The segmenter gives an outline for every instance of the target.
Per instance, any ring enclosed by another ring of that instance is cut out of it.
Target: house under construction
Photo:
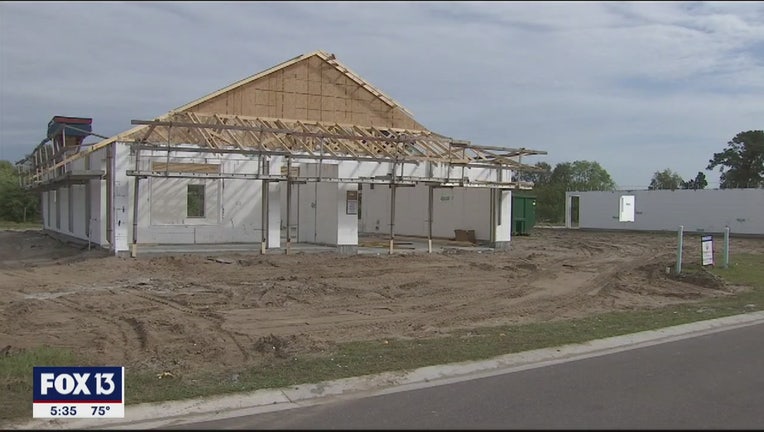
[[[45,139],[18,165],[25,186],[41,192],[44,229],[102,246],[118,253],[138,253],[143,245],[251,244],[259,249],[288,248],[293,241],[336,246],[343,254],[357,251],[359,231],[388,235],[392,252],[395,234],[452,239],[456,230],[473,230],[477,239],[488,241],[493,248],[506,248],[510,242],[512,190],[531,187],[515,180],[517,171],[535,169],[521,163],[522,156],[547,154],[540,150],[482,146],[442,136],[425,128],[401,105],[359,77],[330,54],[319,51],[297,57],[150,120],[131,120],[132,128],[109,138],[95,134],[90,118],[53,117]],[[91,134],[103,140],[85,145],[83,140]]]

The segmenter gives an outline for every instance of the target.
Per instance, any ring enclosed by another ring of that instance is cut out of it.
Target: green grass
[[[10,418],[32,418],[32,407],[33,389],[32,374],[34,366],[69,366],[82,364],[80,359],[70,350],[46,347],[39,347],[32,350],[27,350],[18,352],[0,353],[0,393],[2,397],[0,420],[6,420]]]
[[[0,230],[15,229],[42,229],[42,222],[20,222],[8,221],[0,220]]]
[[[741,255],[736,255],[729,269],[716,268],[711,270],[697,266],[686,266],[683,271],[687,278],[709,271],[731,284],[744,285],[751,288],[733,295],[655,309],[605,313],[581,319],[474,329],[454,332],[447,336],[429,339],[374,340],[339,344],[321,353],[295,356],[273,356],[268,362],[249,369],[224,371],[214,374],[195,374],[158,378],[157,372],[126,369],[126,404],[180,399],[288,386],[397,370],[408,370],[431,365],[485,359],[500,355],[582,342],[760,310],[764,309],[764,255]],[[9,409],[0,418],[31,418],[31,373],[33,365],[82,364],[69,352],[45,349],[0,357],[0,376]]]
[[[764,255],[746,254],[734,255],[730,263],[729,268],[725,269],[721,267],[715,267],[712,272],[721,277],[730,283],[741,285],[753,286],[761,288],[764,287]]]

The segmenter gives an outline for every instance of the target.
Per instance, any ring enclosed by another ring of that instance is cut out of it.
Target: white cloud
[[[689,178],[705,168],[708,159],[740,131],[764,127],[764,4],[756,2],[292,2],[45,3],[2,2],[0,12],[0,158],[16,160],[42,139],[48,120],[54,115],[93,116],[95,131],[108,135],[130,128],[130,120],[150,118],[300,54],[320,49],[336,53],[341,61],[408,108],[426,126],[441,133],[488,145],[524,146],[548,150],[550,164],[579,159],[598,160],[620,185],[647,185],[653,172],[668,167]],[[707,173],[713,183],[719,174]]]

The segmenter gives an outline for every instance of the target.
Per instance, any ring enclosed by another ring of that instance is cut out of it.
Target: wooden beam
[[[253,146],[246,145],[243,147],[255,147],[260,146],[260,139],[252,130],[246,129],[240,129],[239,132],[241,132],[245,137],[249,137],[252,141]],[[231,119],[233,123],[233,125],[238,126],[246,126],[243,120],[241,120],[238,116],[234,115]]]
[[[345,141],[341,140],[337,140],[336,142],[341,146],[343,147],[346,152],[352,156],[357,157],[359,156],[350,145],[348,145]],[[327,134],[331,133],[326,127],[325,125],[319,124],[317,126],[319,130],[320,130],[327,133]]]
[[[196,128],[202,135],[209,146],[213,148],[217,148],[220,146],[217,146],[212,138],[209,134],[206,128]],[[203,123],[199,119],[194,112],[190,112],[185,113],[189,118],[189,119],[195,123]],[[208,125],[206,126],[214,127],[214,125]]]
[[[145,142],[152,133],[157,126],[155,125],[150,125],[147,129],[142,139],[139,141],[144,142]]]
[[[332,136],[325,136],[324,134],[316,132],[301,132],[294,129],[283,129],[268,127],[225,125],[216,125],[203,123],[187,122],[159,121],[149,121],[133,120],[132,123],[135,124],[147,125],[155,123],[162,125],[168,125],[172,124],[175,127],[184,127],[204,129],[214,128],[218,127],[228,129],[241,130],[241,129],[274,133],[279,134],[291,134],[295,136],[307,136],[342,139],[356,139],[360,137],[353,135],[344,135],[336,134]],[[370,136],[364,139],[376,141],[402,141],[399,139],[394,139],[383,137],[374,137]],[[414,138],[408,138],[405,140],[413,142],[417,139]],[[257,120],[265,122],[265,120],[257,118]]]
[[[292,151],[291,147],[284,141],[280,135],[280,134],[273,133],[269,131],[265,131],[271,136],[275,139],[275,142],[278,142],[281,147],[282,148],[291,153]],[[268,122],[264,121],[261,122],[266,125],[268,130],[274,130],[277,128],[272,128]]]
[[[220,173],[220,164],[192,163],[183,163],[169,162],[171,163],[152,161],[152,171],[159,172],[177,172],[200,173]]]
[[[286,136],[290,142],[292,146],[293,152],[297,146],[309,153],[312,153],[311,149],[301,140],[296,138],[291,135]],[[310,132],[305,126],[304,124],[297,120],[297,124],[303,131]],[[288,128],[282,121],[277,121],[276,125],[281,128]]]
[[[240,141],[237,138],[233,133],[231,129],[221,129],[221,131],[223,131],[227,132],[228,136],[235,142],[236,146],[237,146],[242,149],[244,148]],[[217,114],[215,114],[214,117],[219,123],[224,124],[224,122],[222,118]]]
[[[226,144],[229,145],[236,145],[236,141],[232,140],[225,136],[217,132],[213,131],[208,131],[208,135],[209,134],[211,138],[216,139],[222,141]],[[219,148],[221,146],[217,145],[216,144],[216,148]]]
[[[368,137],[364,136],[364,140],[367,140],[367,143],[372,143],[376,150],[385,154],[389,157],[394,158],[395,156],[389,152],[383,142],[376,141],[380,139],[384,140],[388,140],[389,138],[382,136],[376,137],[369,135]],[[367,135],[363,131],[359,126],[353,126],[353,130],[363,135]],[[369,128],[380,135],[384,135],[378,129],[373,126]]]

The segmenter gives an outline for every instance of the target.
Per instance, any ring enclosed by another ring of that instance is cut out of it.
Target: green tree
[[[560,185],[563,191],[582,191],[605,190],[614,190],[616,185],[607,171],[596,162],[590,161],[577,161],[573,162],[558,163],[552,171],[549,177],[549,184]]]
[[[690,179],[686,181],[683,181],[681,185],[682,189],[704,189],[708,184],[706,177],[704,173],[699,171],[694,179]]]
[[[683,182],[682,177],[668,168],[664,170],[655,172],[648,187],[649,190],[675,190],[680,188]]]
[[[558,163],[547,177],[542,177],[542,181],[534,189],[537,205],[537,219],[557,224],[564,220],[565,206],[565,191],[572,191],[614,190],[616,186],[609,173],[596,161],[583,161]]]
[[[727,143],[727,147],[721,152],[714,154],[706,169],[711,170],[719,166],[721,188],[757,188],[764,187],[764,130],[750,130],[737,134],[732,140]]]
[[[601,166],[596,161],[576,161],[572,163],[570,170],[570,179],[567,185],[566,191],[595,191],[614,190],[616,186],[609,173]]]
[[[552,167],[548,163],[544,162],[538,162],[533,166],[539,170],[537,171],[518,171],[518,181],[529,182],[534,183],[534,187],[542,185],[548,183],[552,171]]]
[[[4,160],[0,160],[0,220],[19,222],[23,222],[39,220],[39,197],[37,193],[26,190],[20,186],[17,170],[11,162]]]

